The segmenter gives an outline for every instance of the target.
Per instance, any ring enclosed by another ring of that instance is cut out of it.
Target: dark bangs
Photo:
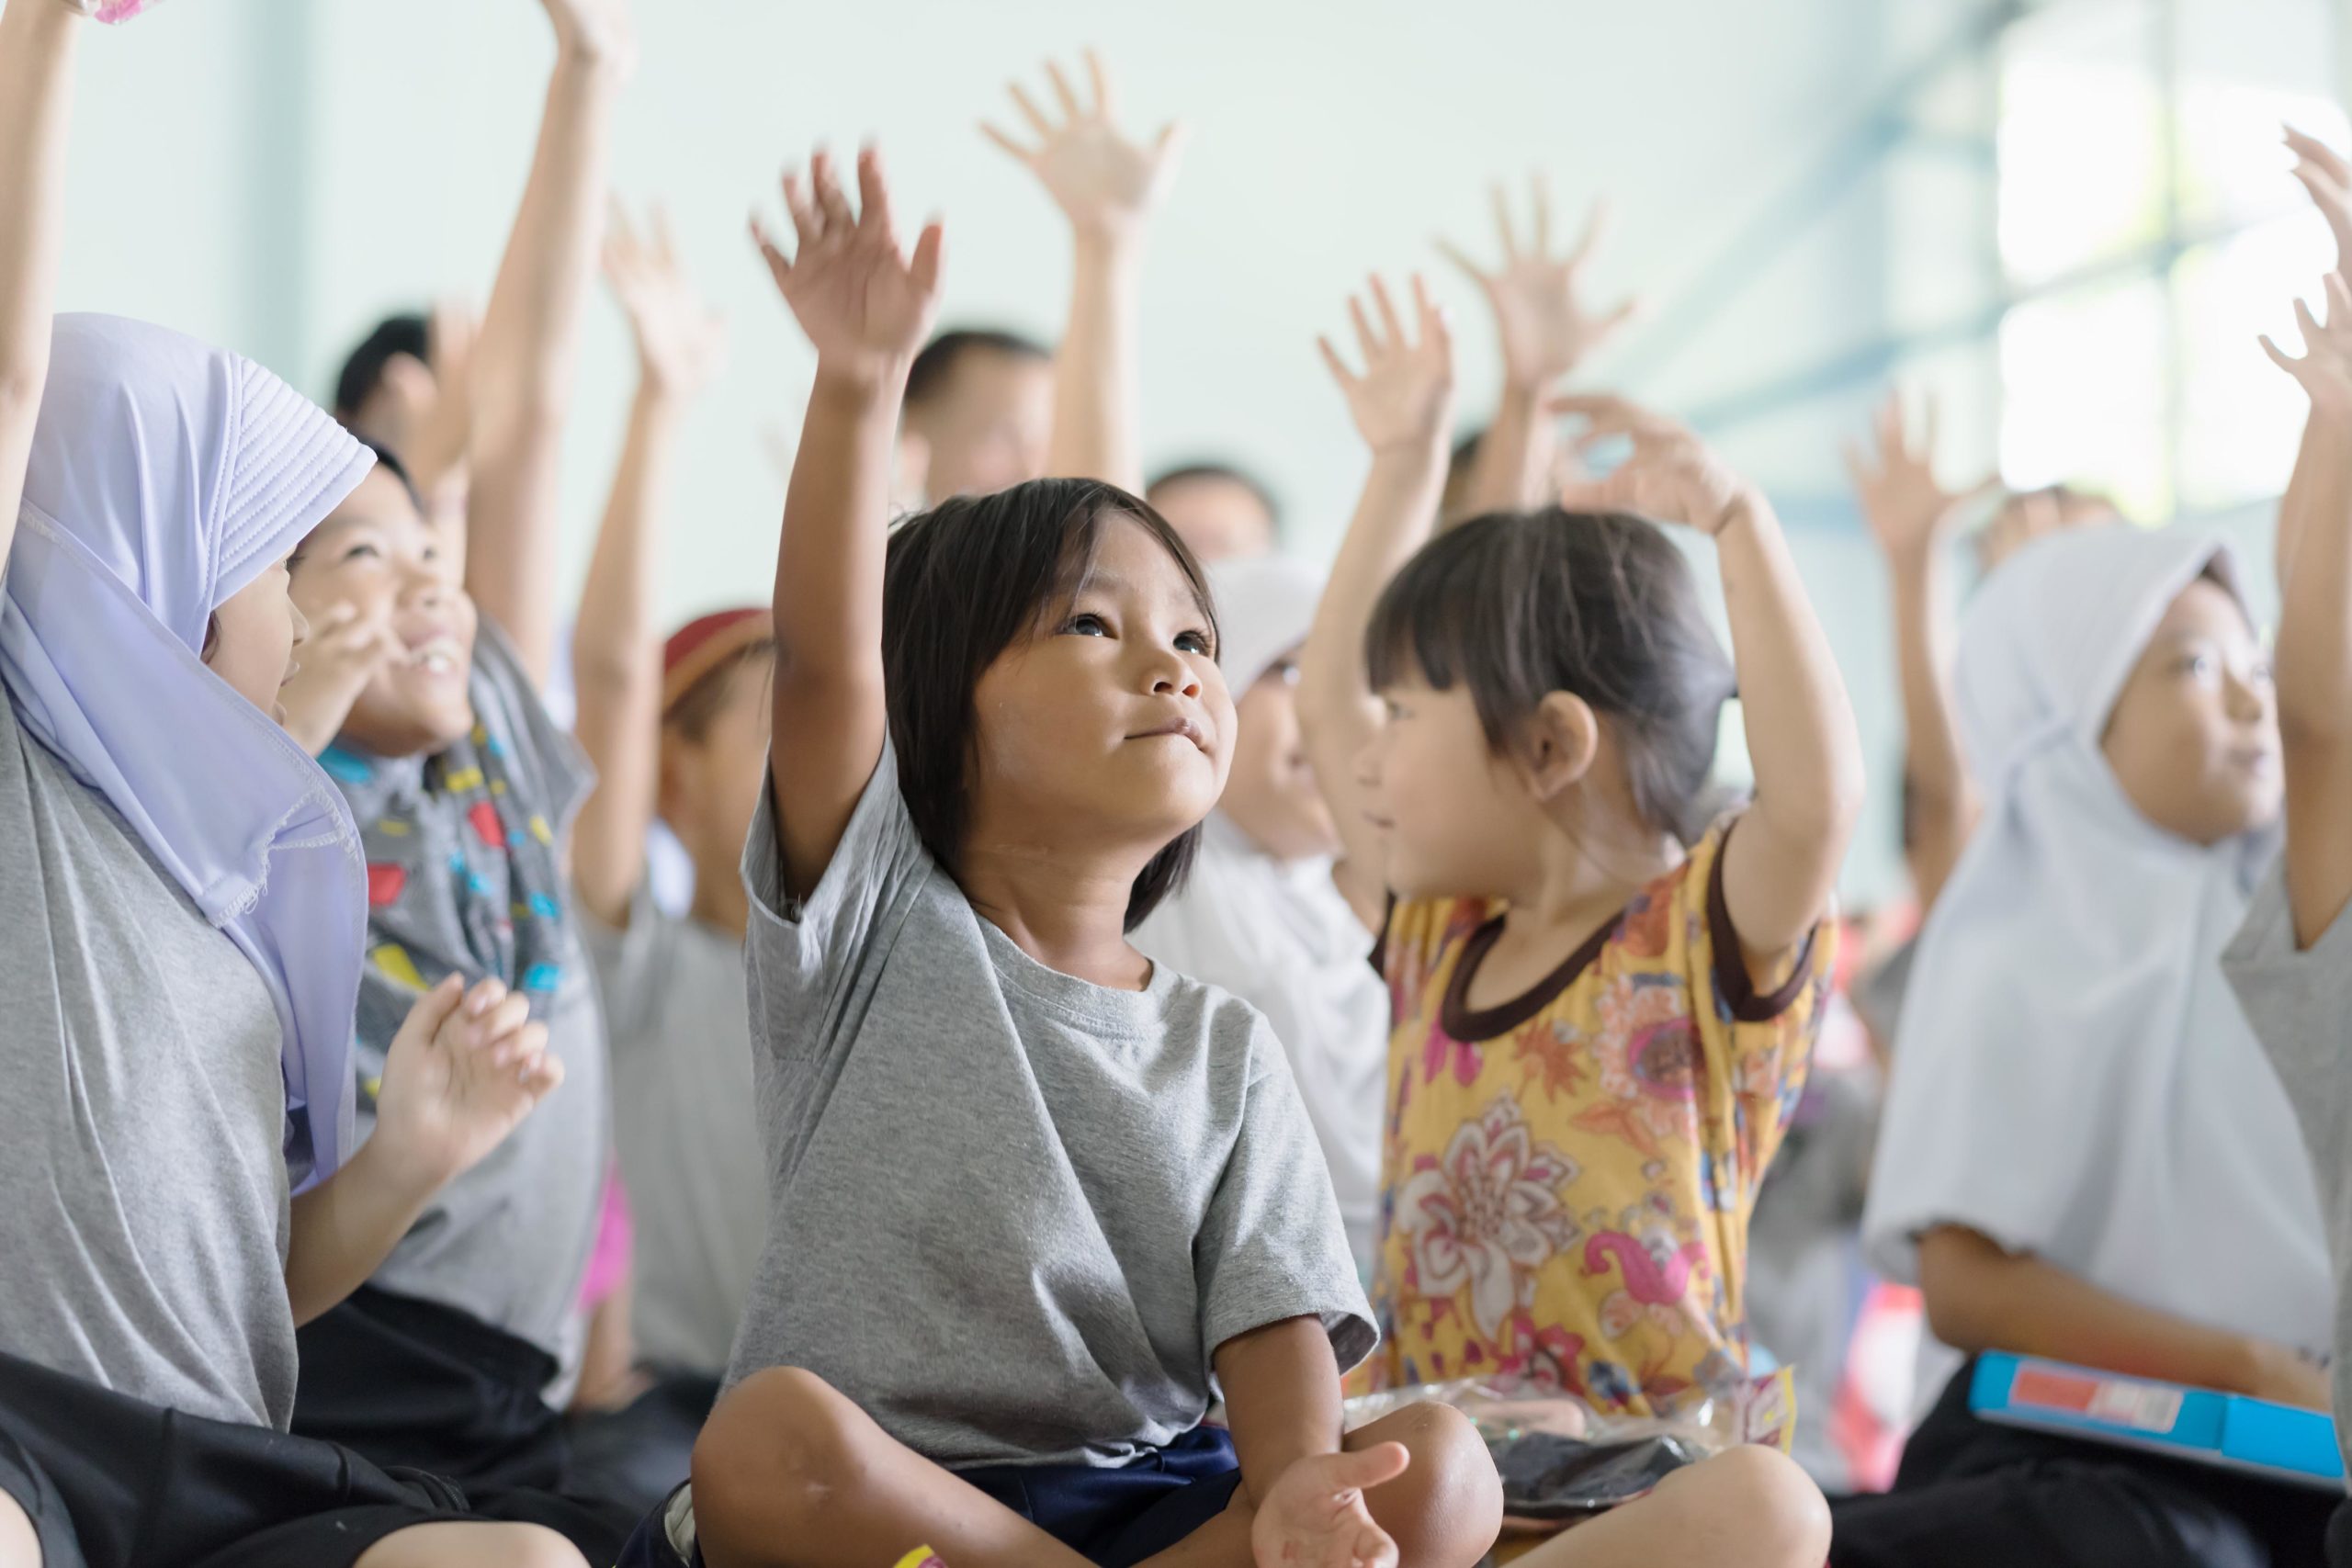
[[[1490,514],[1470,520],[1431,540],[1392,579],[1374,608],[1363,649],[1373,689],[1390,688],[1417,673],[1437,691],[1467,686],[1490,750],[1503,755],[1515,748],[1527,721],[1551,692],[1573,694],[1610,723],[1624,761],[1633,799],[1646,823],[1690,843],[1704,828],[1722,707],[1734,693],[1732,667],[1708,624],[1689,563],[1656,524],[1623,513],[1571,513],[1556,507],[1534,513]]]
[[[1142,499],[1100,481],[1054,479],[1031,481],[991,495],[957,497],[904,521],[889,539],[884,591],[884,659],[888,722],[906,806],[929,851],[953,874],[957,867],[970,810],[968,773],[976,749],[978,681],[1000,654],[1065,614],[1091,575],[1106,524],[1124,516],[1145,528],[1181,567],[1216,638],[1214,604],[1199,564],[1166,521]],[[1130,931],[1182,883],[1197,851],[1197,824],[1154,856],[1133,886],[1125,922]]]

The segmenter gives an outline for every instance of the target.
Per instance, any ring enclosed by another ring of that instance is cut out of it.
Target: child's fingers
[[[1381,357],[1383,347],[1364,310],[1361,297],[1351,295],[1347,304],[1368,374]]]
[[[1352,390],[1358,379],[1345,363],[1328,337],[1318,334],[1316,344],[1327,367],[1344,390]]]
[[[2352,165],[2325,143],[2290,125],[2284,128],[2286,141],[2299,155],[2316,164],[2338,184],[2352,184]]]
[[[1491,281],[1489,276],[1462,250],[1448,239],[1442,236],[1435,241],[1439,252],[1462,271],[1484,288]]]
[[[859,231],[867,237],[896,245],[891,203],[878,149],[870,146],[862,150],[857,161],[857,175],[860,196]]]
[[[983,134],[1017,161],[1025,165],[1034,166],[1037,154],[990,122],[984,120],[978,122],[978,128]]]
[[[933,220],[921,231],[910,265],[910,275],[918,287],[927,295],[937,293],[941,276],[944,247],[944,228],[940,221]]]
[[[547,1052],[548,1038],[547,1025],[537,1022],[526,1022],[509,1033],[498,1039],[487,1053],[491,1064],[495,1069],[520,1068],[526,1069]]]
[[[1008,85],[1010,92],[1017,108],[1041,141],[1051,141],[1057,134],[1057,130],[1029,96],[1023,86],[1017,80]]]
[[[1057,100],[1068,121],[1074,122],[1085,117],[1084,113],[1069,81],[1058,62],[1050,59],[1046,62],[1045,68],[1055,93]]]
[[[1532,171],[1530,178],[1533,231],[1533,252],[1539,256],[1549,256],[1551,247],[1553,213],[1547,177],[1541,170]],[[1577,257],[1573,255],[1568,260],[1572,267]]]
[[[458,1013],[463,998],[462,976],[452,972],[426,992],[412,1007],[403,1027],[421,1032],[425,1039],[432,1040]]]
[[[566,1072],[563,1061],[551,1054],[544,1053],[535,1060],[526,1064],[518,1075],[518,1078],[535,1100],[540,1100],[560,1088],[565,1079]]]
[[[468,1033],[468,1044],[474,1050],[505,1046],[530,1023],[530,998],[523,993],[513,993],[504,998],[490,1011],[473,1021]]]
[[[2327,325],[2332,329],[2340,330],[2352,324],[2352,287],[2348,287],[2341,273],[2330,272],[2323,282],[2328,303]]]
[[[1097,51],[1090,46],[1081,52],[1088,72],[1092,97],[1092,112],[1095,118],[1106,120],[1116,118],[1116,96],[1111,74]]]
[[[830,150],[820,148],[812,155],[810,163],[810,183],[825,232],[834,234],[854,227],[854,219],[838,178],[835,164]]]
[[[1187,121],[1174,120],[1163,127],[1155,142],[1157,158],[1162,171],[1172,170],[1181,160],[1183,150],[1189,140],[1190,129]]]
[[[1384,278],[1375,274],[1371,280],[1371,288],[1387,342],[1393,345],[1403,346],[1407,340],[1404,328]]]
[[[1505,266],[1519,259],[1521,253],[1511,218],[1507,194],[1501,184],[1498,183],[1490,186],[1490,201],[1502,247]]]
[[[2290,357],[2281,351],[2267,333],[2258,336],[2258,344],[2278,367],[2301,379],[2301,362]]]
[[[2294,311],[2298,325],[2302,334],[2307,354],[2316,347],[2324,335],[2323,330],[2303,299],[2299,297],[2294,302]]]
[[[1329,1473],[1335,1486],[1366,1491],[1404,1475],[1411,1461],[1410,1451],[1400,1442],[1385,1442],[1363,1450],[1346,1451],[1335,1456]]]
[[[822,237],[823,224],[804,174],[797,166],[786,170],[781,178],[781,193],[790,220],[794,225],[798,251],[802,253]]]
[[[771,238],[760,218],[755,214],[749,219],[748,229],[754,244],[770,271],[774,281],[780,289],[786,286],[791,271],[791,263]]]

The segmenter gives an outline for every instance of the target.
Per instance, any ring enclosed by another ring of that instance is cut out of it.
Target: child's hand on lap
[[[941,226],[933,221],[921,232],[911,261],[902,255],[894,228],[888,195],[876,152],[867,148],[858,158],[861,211],[854,214],[834,176],[831,156],[821,149],[813,154],[807,175],[787,169],[782,189],[797,238],[797,254],[788,259],[755,218],[752,230],[777,287],[819,355],[820,375],[830,371],[870,381],[900,377],[925,339],[938,305],[943,239]]]
[[[1257,1509],[1251,1532],[1256,1568],[1396,1568],[1399,1559],[1395,1542],[1370,1516],[1363,1492],[1399,1477],[1410,1464],[1410,1454],[1400,1443],[1385,1443],[1360,1451],[1314,1456],[1297,1461],[1281,1474]]]
[[[1422,278],[1412,279],[1419,340],[1410,342],[1382,279],[1374,276],[1369,285],[1380,321],[1377,328],[1367,316],[1361,298],[1351,297],[1350,309],[1365,367],[1361,375],[1351,372],[1329,338],[1317,338],[1320,351],[1347,399],[1354,423],[1373,452],[1417,448],[1445,440],[1452,418],[1453,375],[1450,333],[1442,312],[1432,304]]]
[[[1115,98],[1108,74],[1099,58],[1090,50],[1085,55],[1092,102],[1082,106],[1060,65],[1048,61],[1046,67],[1064,118],[1057,125],[1016,82],[1009,91],[1039,143],[1031,149],[992,124],[982,122],[982,132],[1035,174],[1080,234],[1118,239],[1129,237],[1140,229],[1164,195],[1171,178],[1183,139],[1182,125],[1171,121],[1148,144],[1127,139],[1114,122]]]
[[[1629,512],[1658,521],[1686,525],[1713,537],[1760,498],[1747,480],[1729,468],[1699,436],[1675,420],[1612,395],[1567,395],[1553,400],[1554,412],[1583,417],[1588,427],[1575,443],[1579,453],[1619,437],[1632,440],[1632,453],[1604,479],[1566,488],[1562,504],[1574,510]]]
[[[707,306],[694,288],[677,257],[665,213],[657,207],[650,215],[650,233],[642,235],[616,203],[608,223],[602,261],[605,278],[628,319],[639,356],[640,381],[648,390],[671,399],[684,399],[700,391],[718,377],[725,364],[727,346],[724,316]]]
[[[1497,186],[1493,197],[1503,260],[1497,269],[1487,272],[1450,242],[1441,240],[1439,248],[1482,288],[1495,316],[1508,385],[1537,392],[1546,390],[1565,377],[1634,315],[1639,301],[1629,298],[1604,312],[1594,313],[1580,296],[1579,278],[1607,226],[1607,204],[1596,201],[1580,241],[1564,255],[1552,254],[1550,197],[1542,176],[1533,181],[1532,246],[1521,250],[1503,189]]]
[[[436,1188],[468,1170],[499,1145],[564,1077],[562,1063],[547,1053],[547,1027],[529,1021],[529,999],[488,978],[466,991],[452,975],[417,1002],[390,1043],[377,1100],[373,1143],[422,1185]]]
[[[2301,358],[2288,355],[2266,333],[2258,340],[2267,354],[2304,389],[2317,413],[2338,419],[2352,416],[2352,295],[2342,274],[2334,272],[2324,279],[2326,313],[2324,320],[2317,320],[2300,298],[2294,306],[2306,349]]]
[[[1964,491],[1947,491],[1936,479],[1933,467],[1939,424],[1939,407],[1932,396],[1927,400],[1924,438],[1915,445],[1908,436],[1906,412],[1900,392],[1891,389],[1874,418],[1875,454],[1866,453],[1849,442],[1841,453],[1866,522],[1884,554],[1896,560],[1920,557],[1942,542],[1965,502],[1998,482],[1992,475]]]

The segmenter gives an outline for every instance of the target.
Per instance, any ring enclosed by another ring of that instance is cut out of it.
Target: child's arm
[[[1602,314],[1590,313],[1580,296],[1579,278],[1607,226],[1607,204],[1595,202],[1581,240],[1563,257],[1552,254],[1550,195],[1540,175],[1533,182],[1533,226],[1531,249],[1521,250],[1503,188],[1496,186],[1493,199],[1503,259],[1498,268],[1488,273],[1448,241],[1440,247],[1485,293],[1494,316],[1502,354],[1503,382],[1495,416],[1479,443],[1469,484],[1466,514],[1532,509],[1553,499],[1558,444],[1548,397],[1558,384],[1634,314],[1638,301],[1629,298]]]
[[[1909,793],[1912,835],[1907,855],[1921,911],[1931,908],[1976,823],[1979,807],[1962,753],[1951,685],[1954,634],[1945,576],[1946,547],[1962,504],[1993,480],[1959,493],[1943,490],[1932,473],[1939,411],[1932,398],[1927,405],[1925,442],[1910,445],[1901,395],[1891,390],[1876,415],[1876,460],[1849,445],[1843,455],[1864,516],[1886,559],[1893,585],[1894,622],[1905,730],[1905,781]]]
[[[1366,1509],[1362,1489],[1383,1483],[1405,1471],[1408,1455],[1396,1443],[1344,1453],[1340,1385],[1330,1339],[1317,1318],[1295,1316],[1250,1331],[1218,1346],[1213,1359],[1246,1494],[1256,1514],[1252,1533],[1257,1563],[1396,1563],[1396,1545]]]
[[[373,1133],[334,1177],[293,1199],[286,1280],[297,1325],[322,1315],[370,1277],[443,1187],[483,1158],[563,1079],[562,1063],[546,1053],[546,1026],[528,1021],[528,999],[489,979],[466,991],[454,975],[420,998],[390,1045]]]
[[[582,308],[597,259],[612,107],[634,54],[623,0],[542,0],[555,27],[559,49],[537,146],[514,229],[486,309],[473,356],[470,464],[465,583],[481,608],[509,635],[534,685],[545,685],[555,660],[560,440],[570,407]]]
[[[654,617],[661,511],[667,495],[684,406],[716,374],[724,352],[723,327],[694,293],[676,258],[666,222],[657,210],[650,240],[640,239],[623,214],[615,213],[604,253],[605,276],[630,321],[640,372],[623,450],[582,597],[574,637],[572,668],[579,708],[574,733],[598,775],[571,836],[574,888],[590,913],[611,928],[624,925],[644,866],[645,834],[655,813],[661,722],[662,664]]]
[[[1633,452],[1612,473],[1566,498],[1571,506],[1623,509],[1695,528],[1715,539],[1747,737],[1755,773],[1755,800],[1725,846],[1723,890],[1753,972],[1761,973],[1804,939],[1827,909],[1863,795],[1860,739],[1846,691],[1769,502],[1679,423],[1611,396],[1571,396],[1555,405],[1590,422],[1580,447],[1622,436],[1632,439]]]
[[[62,0],[7,0],[0,15],[0,212],[7,215],[0,232],[0,572],[4,572],[17,520],[28,464],[49,364],[62,221],[66,136],[71,109],[73,61],[82,20]]]
[[[780,292],[818,352],[818,364],[785,507],[774,594],[775,637],[770,780],[782,859],[794,896],[813,892],[879,759],[887,730],[882,655],[882,597],[892,455],[907,372],[936,311],[944,237],[936,221],[922,230],[910,262],[900,254],[879,158],[870,148],[859,157],[860,211],[853,214],[824,152],[815,153],[807,178],[788,170],[782,188],[799,243],[791,259],[754,223],[754,234]]]
[[[2301,455],[2281,507],[2282,612],[2276,649],[2278,705],[2284,756],[2287,831],[2286,882],[2298,946],[2309,948],[2333,925],[2352,896],[2352,294],[2340,273],[2327,277],[2327,319],[2324,325],[2298,300],[2297,310],[2306,343],[2305,357],[2291,360],[2265,337],[2264,349],[2302,385],[2312,402]],[[2283,570],[2283,555],[2292,549],[2293,570]]]
[[[1059,65],[1046,65],[1064,119],[1056,125],[1016,83],[1011,96],[1040,143],[1029,149],[991,124],[983,132],[1036,175],[1070,223],[1074,248],[1069,321],[1055,358],[1055,412],[1047,455],[1048,475],[1099,479],[1139,493],[1143,484],[1136,383],[1138,292],[1147,222],[1170,183],[1182,135],[1172,122],[1148,146],[1125,138],[1114,122],[1115,102],[1105,68],[1091,50],[1086,55],[1092,103],[1082,106]]]
[[[1920,1238],[1920,1281],[1930,1325],[1937,1337],[1962,1351],[2001,1350],[2324,1409],[2330,1405],[2326,1373],[2286,1347],[2211,1327],[2122,1298],[2032,1254],[2010,1254],[1978,1231],[1943,1225]]]
[[[1344,851],[1338,881],[1359,917],[1374,931],[1382,925],[1386,890],[1384,851],[1364,812],[1356,760],[1378,731],[1382,716],[1364,668],[1363,641],[1374,606],[1389,580],[1430,536],[1444,480],[1453,401],[1452,348],[1447,324],[1418,276],[1413,280],[1419,341],[1410,341],[1383,284],[1376,276],[1370,285],[1381,324],[1375,329],[1358,299],[1349,303],[1366,368],[1361,377],[1350,371],[1328,339],[1318,340],[1324,358],[1340,384],[1373,460],[1358,506],[1334,565],[1301,655],[1298,705],[1308,755],[1339,828]]]

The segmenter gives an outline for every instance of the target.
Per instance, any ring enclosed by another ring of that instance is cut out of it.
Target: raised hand
[[[835,178],[830,155],[820,149],[813,154],[807,175],[787,169],[781,184],[797,239],[797,254],[788,259],[755,217],[752,231],[780,292],[819,354],[820,367],[874,378],[903,370],[924,341],[938,305],[943,241],[941,226],[933,221],[922,231],[910,260],[901,254],[878,153],[867,148],[857,160],[861,210],[854,214]]]
[[[420,1180],[434,1186],[454,1179],[491,1152],[563,1080],[562,1062],[547,1054],[547,1027],[529,1021],[529,1000],[492,978],[466,991],[452,975],[418,1001],[390,1043],[377,1102],[373,1143]]]
[[[1581,417],[1588,426],[1574,443],[1579,453],[1619,437],[1632,440],[1632,453],[1603,479],[1565,488],[1562,504],[1575,510],[1619,510],[1691,527],[1711,536],[1717,536],[1743,510],[1758,499],[1751,484],[1732,469],[1691,431],[1671,418],[1612,395],[1566,395],[1552,400],[1554,412]]]
[[[1185,133],[1180,122],[1170,122],[1148,143],[1130,140],[1115,125],[1115,96],[1108,72],[1095,53],[1089,50],[1083,56],[1090,81],[1091,102],[1082,103],[1061,67],[1049,60],[1045,66],[1061,113],[1058,122],[1043,111],[1018,82],[1010,85],[1012,99],[1038,141],[1033,148],[991,124],[982,122],[982,132],[1035,175],[1078,231],[1119,238],[1138,230],[1162,197],[1171,179]]]
[[[634,70],[637,58],[636,33],[627,0],[540,0],[555,29],[560,56],[624,75]]]
[[[1945,538],[1965,502],[1998,482],[1995,475],[1964,491],[1948,491],[1936,479],[1933,467],[1939,422],[1938,403],[1931,394],[1926,400],[1923,438],[1915,445],[1909,438],[1907,413],[1900,391],[1891,389],[1874,417],[1875,453],[1867,452],[1848,442],[1841,453],[1867,524],[1883,552],[1892,559],[1912,559],[1930,550]]]
[[[2326,314],[2324,320],[2315,320],[2305,302],[2299,298],[2294,307],[2306,350],[2301,358],[2288,355],[2265,333],[2258,341],[2271,359],[2298,381],[2317,409],[2338,416],[2352,412],[2352,295],[2342,273],[2330,273],[2324,281]]]
[[[2284,128],[2284,142],[2297,158],[2291,175],[2302,185],[2327,222],[2336,241],[2338,252],[2337,271],[2352,273],[2352,164],[2323,142],[2290,125]]]
[[[297,673],[281,687],[279,701],[285,711],[284,728],[313,756],[324,750],[340,730],[353,705],[374,676],[403,647],[392,629],[389,615],[365,619],[356,605],[343,601],[330,607],[299,648]]]
[[[1361,297],[1351,297],[1349,306],[1364,366],[1362,375],[1352,372],[1328,337],[1317,338],[1322,356],[1342,389],[1361,436],[1374,453],[1442,440],[1450,424],[1453,398],[1453,364],[1450,333],[1443,313],[1431,302],[1422,277],[1412,279],[1419,340],[1409,339],[1383,280],[1374,276],[1368,284],[1378,317],[1377,326],[1367,315]]]
[[[680,399],[705,389],[723,368],[727,349],[724,316],[707,306],[692,285],[677,257],[666,214],[657,207],[651,211],[648,232],[641,233],[616,201],[607,224],[603,256],[605,277],[628,319],[638,352],[641,382],[650,391]]]
[[[1409,1466],[1410,1453],[1401,1444],[1386,1443],[1359,1451],[1319,1455],[1299,1460],[1281,1473],[1256,1512],[1251,1529],[1256,1568],[1396,1568],[1398,1554],[1395,1541],[1373,1519],[1364,1503],[1364,1491],[1397,1478]]]
[[[1592,205],[1581,240],[1565,254],[1553,254],[1551,202],[1545,181],[1539,175],[1532,182],[1532,226],[1529,244],[1522,248],[1503,187],[1494,187],[1493,201],[1503,261],[1491,271],[1484,268],[1449,241],[1440,240],[1440,249],[1484,290],[1495,317],[1509,385],[1539,392],[1548,390],[1634,315],[1639,302],[1630,298],[1602,312],[1590,310],[1581,294],[1580,277],[1607,227],[1608,209],[1602,201]]]

